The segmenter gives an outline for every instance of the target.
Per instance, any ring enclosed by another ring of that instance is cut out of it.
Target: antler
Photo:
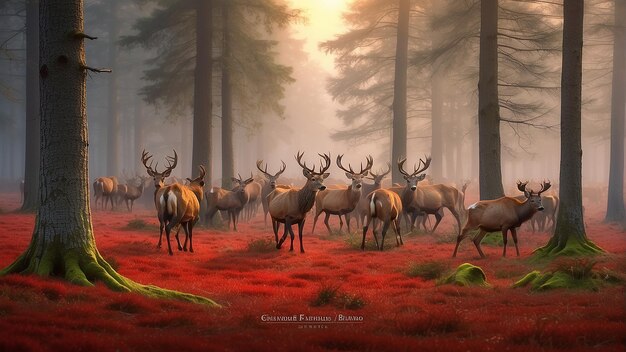
[[[518,190],[525,193],[526,191],[526,186],[528,183],[528,181],[524,182],[522,182],[518,180],[517,183]]]
[[[323,158],[323,160],[326,164],[324,167],[321,160],[320,163],[320,171],[317,175],[321,175],[327,171],[331,165],[331,163],[330,154],[328,154],[324,153],[323,155],[318,153],[319,156]]]
[[[539,195],[544,192],[548,190],[551,186],[551,184],[549,180],[547,182],[545,181],[542,182],[541,189],[536,193]]]
[[[154,177],[155,174],[157,174],[156,170],[152,168],[152,163],[151,161],[149,166],[147,163],[152,157],[152,155],[150,155],[144,150],[142,151],[142,155],[141,159],[146,169],[148,174],[153,177]]]
[[[367,156],[366,158],[367,164],[364,170],[363,166],[361,162],[361,171],[357,173],[358,172],[354,172],[350,164],[349,165],[349,170],[342,166],[342,162],[343,153],[342,155],[338,155],[337,160],[337,166],[344,171],[353,175],[363,174],[368,172],[371,168],[373,164],[373,160],[371,156]]]
[[[418,167],[414,166],[414,171],[410,174],[403,169],[403,166],[406,161],[406,157],[405,157],[398,160],[398,164],[399,170],[402,174],[408,177],[412,177],[426,170],[429,166],[431,162],[431,157],[426,157],[425,161],[420,158],[419,161]]]
[[[426,157],[426,159],[424,162],[420,157],[419,164],[422,165],[423,163],[423,165],[420,169],[418,166],[419,170],[414,168],[414,171],[413,176],[418,174],[426,170],[429,166],[432,160],[431,157]]]
[[[269,173],[267,171],[267,162],[262,170],[261,165],[263,164],[263,160],[261,159],[256,161],[256,165],[259,171],[261,171],[265,176],[269,178],[273,177],[276,178],[280,175],[286,170],[286,166],[285,162],[281,160],[282,165],[280,170],[274,175],[273,176]]]
[[[302,157],[305,153],[303,152],[298,151],[296,158],[296,160],[301,167],[306,170],[310,173],[313,174],[320,175],[327,171],[331,164],[331,162],[330,155],[325,153],[326,154],[318,154],[322,159],[320,162],[320,172],[315,172],[315,167],[311,168],[309,168],[306,164],[306,162],[302,162]]]
[[[173,157],[169,156],[166,156],[166,160],[167,160],[169,165],[168,165],[166,169],[162,174],[168,174],[176,167],[177,163],[177,154],[175,150],[176,149],[173,149],[174,155]],[[202,168],[204,168],[203,165]]]

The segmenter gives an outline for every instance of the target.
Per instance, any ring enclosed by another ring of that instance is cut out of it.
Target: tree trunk
[[[210,187],[212,180],[212,123],[212,56],[213,16],[213,1],[207,0],[197,0],[196,7],[196,65],[194,77],[194,103],[192,161],[190,175],[194,175],[197,171],[198,165],[204,165],[206,170],[205,179],[205,184]]]
[[[564,2],[563,47],[561,90],[561,153],[559,191],[560,200],[555,231],[547,245],[537,250],[537,256],[572,255],[594,253],[601,250],[587,239],[585,232],[582,207],[582,155],[581,132],[581,97],[584,0],[569,0]]]
[[[144,174],[145,170],[140,159],[141,151],[146,149],[143,130],[144,128],[143,105],[143,100],[136,96],[134,110],[134,151],[135,149],[134,158],[134,167],[131,169],[138,175]]]
[[[213,301],[205,298],[138,284],[118,274],[102,257],[97,250],[92,226],[89,203],[87,118],[86,114],[85,55],[83,40],[83,1],[40,0],[40,55],[39,60],[40,88],[41,144],[39,196],[41,200],[30,245],[26,251],[12,264],[0,272],[0,276],[12,273],[37,274],[42,276],[61,275],[70,282],[91,287],[93,280],[101,280],[111,289],[122,291],[133,291],[154,297],[173,298],[206,304],[215,305]]]
[[[410,0],[399,0],[397,39],[395,61],[394,94],[393,105],[392,138],[392,162],[394,163],[402,157],[407,157],[407,80],[408,58],[408,44]],[[397,167],[392,170],[392,182],[402,182],[403,178]]]
[[[432,132],[431,141],[431,153],[432,161],[429,172],[434,180],[441,181],[443,176],[443,130],[442,126],[443,120],[443,103],[444,105],[443,90],[442,73],[438,71],[434,71],[432,79],[431,96],[431,128]]]
[[[119,172],[120,138],[120,121],[118,109],[117,69],[118,48],[117,45],[119,27],[118,20],[118,0],[110,0],[109,5],[110,16],[109,29],[109,66],[113,72],[109,75],[108,90],[108,120],[107,143],[107,174],[113,176],[118,176]]]
[[[498,83],[498,45],[497,41],[498,21],[498,0],[481,0],[481,9],[480,55],[479,64],[479,160],[479,177],[480,199],[484,200],[502,197],[504,193],[502,184],[501,163],[500,121],[499,110]]]
[[[39,43],[39,4],[38,0],[28,0],[26,6],[26,39],[27,55],[26,78],[26,131],[24,189],[24,197],[21,211],[28,212],[32,212],[36,211],[39,204],[38,192],[39,180],[40,129],[39,106],[39,79],[38,75],[39,59],[38,47]]]
[[[626,85],[626,0],[615,0],[615,24],[613,54],[613,66],[611,112],[610,153],[610,165],[607,208],[605,221],[610,222],[622,222],[626,220],[626,214],[624,202],[624,132]]]
[[[231,64],[230,51],[228,4],[222,5],[223,35],[222,68],[221,88],[222,106],[222,188],[229,189],[233,188],[231,179],[234,175],[233,134],[232,97],[232,91],[230,75]]]

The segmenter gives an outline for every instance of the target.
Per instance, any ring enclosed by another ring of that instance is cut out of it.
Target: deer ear
[[[251,178],[247,180],[246,181],[245,183],[246,185],[252,183],[254,180],[255,179]]]
[[[171,170],[167,170],[169,171],[165,171],[162,175],[163,178],[168,177],[170,176],[171,172]]]
[[[239,183],[240,180],[234,177],[231,177],[231,179],[234,183],[235,182]]]
[[[420,181],[424,180],[426,176],[425,174],[422,174],[418,176],[417,179],[419,181]]]
[[[369,171],[366,171],[361,174],[363,177],[364,177],[368,175],[369,173]]]
[[[533,193],[527,192],[529,191],[524,191],[524,194],[526,198],[530,198],[532,194]]]
[[[345,174],[348,179],[352,179],[353,177],[354,176],[350,173],[349,172],[345,172]]]
[[[306,169],[301,170],[303,171],[303,175],[307,178],[310,178],[311,176],[310,172]]]
[[[205,182],[204,184],[204,181],[200,181],[199,184],[200,186],[204,186]]]
[[[321,175],[323,179],[327,179],[325,178],[329,177],[330,174],[329,173],[325,173]]]

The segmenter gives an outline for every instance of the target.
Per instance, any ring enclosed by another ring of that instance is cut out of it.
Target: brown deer
[[[244,215],[245,221],[249,221],[256,215],[261,198],[262,184],[254,180],[245,186],[245,191],[248,197],[248,201],[244,207]]]
[[[239,178],[232,177],[232,181],[234,182],[234,187],[232,191],[217,187],[213,187],[206,193],[207,211],[207,218],[209,223],[218,210],[223,211],[227,211],[229,216],[228,228],[230,229],[230,223],[232,222],[234,231],[238,231],[237,226],[239,215],[244,206],[248,203],[249,197],[245,190],[247,185],[253,181],[253,177],[243,180],[239,174]]]
[[[156,248],[161,248],[163,231],[167,222],[163,217],[164,213],[159,201],[163,193],[166,189],[165,183],[165,179],[169,177],[172,171],[177,166],[177,154],[175,150],[173,150],[175,156],[166,156],[166,158],[168,165],[163,172],[157,172],[158,162],[154,167],[152,166],[153,162],[149,160],[153,157],[144,150],[143,149],[141,160],[149,176],[153,178],[155,188],[154,193],[154,201],[160,225],[160,232],[159,241]],[[179,228],[175,236],[177,240],[179,250],[182,250],[178,235]],[[148,165],[148,161],[150,161],[150,165]]]
[[[139,176],[135,178],[127,179],[126,189],[127,189],[123,197],[125,203],[129,212],[132,212],[134,203],[134,201],[141,197],[145,188],[146,182],[151,178],[143,176]]]
[[[326,172],[331,165],[330,155],[326,154],[317,154],[324,159],[320,164],[320,171],[316,173],[314,165],[312,168],[307,167],[306,163],[302,162],[302,158],[304,153],[298,152],[296,156],[296,160],[302,169],[304,177],[308,180],[300,190],[277,188],[268,195],[269,205],[269,211],[272,221],[272,225],[277,243],[276,248],[280,250],[289,232],[291,239],[290,251],[293,251],[294,233],[292,228],[292,224],[297,224],[298,228],[300,244],[300,252],[304,253],[302,238],[302,232],[307,214],[313,206],[317,192],[325,189],[323,182],[330,175]],[[284,232],[282,238],[278,241],[278,223],[284,223]]]
[[[113,210],[115,206],[115,197],[118,187],[118,182],[116,176],[112,176],[108,177],[100,177],[95,180],[93,184],[94,189],[95,203],[97,209],[98,200],[101,199],[101,209],[106,210],[107,202],[111,202],[111,210]]]
[[[341,218],[342,214],[346,219],[347,229],[350,233],[350,218],[346,215],[354,210],[362,196],[362,192],[363,178],[367,175],[373,164],[373,160],[371,156],[366,157],[366,164],[365,169],[361,163],[361,168],[359,172],[355,172],[349,163],[347,170],[342,164],[343,155],[338,155],[336,161],[338,167],[345,172],[346,177],[351,180],[350,186],[345,189],[327,189],[317,193],[315,201],[315,213],[312,231],[314,233],[317,220],[321,213],[325,211],[325,217],[324,222],[330,235],[332,233],[328,222],[330,215],[338,215],[340,224],[340,232],[344,223]]]
[[[555,227],[556,221],[556,213],[558,208],[559,202],[558,196],[554,195],[548,195],[546,196],[541,196],[542,200],[542,205],[544,206],[544,210],[536,213],[531,219],[531,223],[532,231],[535,232],[535,225],[537,226],[537,230],[543,232],[553,232]]]
[[[194,253],[193,246],[193,227],[199,219],[200,203],[203,198],[204,177],[206,172],[204,166],[199,165],[200,175],[194,179],[187,178],[188,184],[184,185],[177,183],[163,187],[165,188],[162,194],[159,198],[160,209],[162,213],[162,217],[166,223],[165,229],[169,255],[173,255],[170,242],[170,237],[171,229],[181,224],[186,234],[183,250],[187,252],[187,243],[189,239],[189,251]],[[180,243],[176,235],[178,243],[180,251]]]
[[[383,222],[382,233],[382,239],[379,247],[377,236],[375,223],[373,227],[373,233],[377,248],[382,252],[384,248],[384,241],[388,228],[392,223],[396,236],[396,242],[398,246],[403,244],[402,238],[398,222],[398,218],[402,211],[402,202],[399,195],[392,191],[384,189],[379,189],[370,193],[366,198],[369,205],[369,209],[367,213],[363,229],[363,236],[361,248],[363,251],[365,248],[365,237],[371,221],[377,219]]]
[[[267,162],[264,168],[261,167],[263,160],[257,160],[256,164],[259,171],[263,174],[267,181],[263,185],[261,193],[261,198],[264,215],[264,225],[266,228],[267,222],[267,217],[269,210],[269,205],[267,197],[277,186],[277,180],[280,175],[284,172],[286,168],[286,164],[281,160],[282,165],[280,169],[273,175],[267,172]]]
[[[405,211],[410,215],[411,225],[411,230],[413,230],[416,217],[421,213],[434,215],[437,221],[430,232],[433,234],[443,217],[443,208],[447,208],[452,214],[456,220],[459,234],[461,229],[461,219],[464,215],[464,194],[454,187],[442,184],[438,184],[418,186],[418,182],[425,178],[425,174],[418,175],[430,166],[431,158],[427,157],[425,162],[420,159],[420,163],[423,167],[414,168],[414,172],[410,174],[404,170],[403,166],[406,161],[406,157],[398,161],[398,167],[407,182],[406,186],[402,192],[401,197]]]
[[[528,220],[538,211],[544,210],[541,194],[546,191],[551,187],[550,182],[543,182],[539,191],[535,192],[526,188],[527,182],[522,183],[518,180],[517,185],[519,190],[524,193],[526,200],[521,201],[513,197],[503,197],[493,200],[488,200],[480,201],[471,205],[468,209],[468,220],[462,231],[458,236],[456,245],[452,256],[455,257],[460,243],[473,230],[479,229],[478,234],[474,237],[473,241],[481,257],[485,257],[480,245],[481,239],[489,232],[501,231],[503,240],[503,257],[506,257],[507,233],[510,229],[515,246],[517,257],[519,254],[517,235],[517,229],[523,223]]]
[[[363,183],[361,197],[355,209],[352,213],[347,214],[347,217],[356,216],[357,220],[357,226],[361,227],[364,223],[364,219],[367,215],[369,211],[369,204],[367,199],[367,195],[372,192],[378,189],[382,189],[382,182],[385,176],[391,172],[391,164],[387,163],[388,170],[384,172],[381,169],[378,174],[374,173],[370,170],[369,174],[366,178],[374,181],[374,184]]]

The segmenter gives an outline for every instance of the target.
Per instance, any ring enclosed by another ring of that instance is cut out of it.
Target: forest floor
[[[12,275],[0,278],[0,351],[328,351],[494,351],[565,350],[623,351],[626,343],[626,304],[624,284],[608,285],[596,291],[560,289],[536,293],[527,288],[510,288],[511,284],[539,266],[528,261],[534,249],[548,242],[549,234],[532,232],[524,227],[519,232],[521,256],[517,257],[510,240],[507,258],[502,258],[502,246],[483,244],[487,259],[481,259],[470,240],[462,243],[457,258],[451,258],[455,242],[454,221],[448,211],[435,234],[404,235],[404,245],[397,248],[392,236],[387,237],[385,251],[360,250],[361,235],[328,234],[320,218],[315,235],[311,234],[312,219],[306,222],[304,237],[305,254],[299,253],[298,239],[294,242],[295,252],[289,252],[289,242],[280,250],[275,250],[272,229],[264,229],[262,217],[240,224],[238,233],[198,227],[194,232],[194,253],[175,251],[173,256],[167,255],[166,245],[157,250],[158,223],[153,210],[138,210],[133,213],[102,211],[91,212],[98,250],[121,274],[138,282],[205,296],[221,304],[224,308],[211,308],[191,303],[152,299],[137,295],[112,292],[99,282],[92,288],[74,286],[59,279]],[[596,270],[609,270],[623,277],[626,273],[626,233],[622,226],[602,224],[603,206],[586,205],[587,236],[609,253],[596,259]],[[3,194],[0,198],[0,268],[9,265],[26,249],[33,231],[34,215],[14,213],[19,201],[17,194]],[[465,287],[438,284],[437,277],[466,262],[481,266],[491,287]],[[296,322],[267,322],[268,317],[291,318]],[[342,317],[352,317],[360,321],[340,321]]]

